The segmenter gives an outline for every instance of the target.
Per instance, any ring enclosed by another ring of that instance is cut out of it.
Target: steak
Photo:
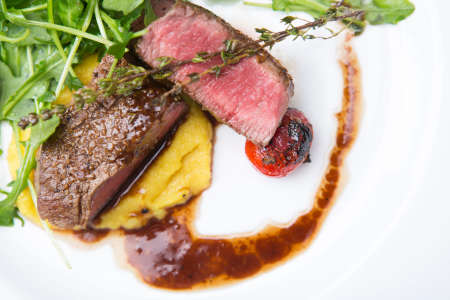
[[[38,192],[38,208],[40,216],[54,226],[61,229],[84,229],[110,201],[116,198],[123,190],[128,188],[132,177],[142,173],[142,166],[146,164],[147,158],[160,146],[161,142],[187,111],[189,107],[183,102],[169,98],[163,104],[153,100],[164,91],[155,83],[147,80],[141,89],[128,96],[112,97],[98,97],[96,101],[79,109],[73,103],[61,117],[61,124],[54,135],[42,146],[38,155],[38,168],[35,181]],[[97,80],[106,76],[114,59],[107,55],[95,71],[91,87],[96,88]],[[122,59],[118,66],[125,66],[126,62]]]
[[[275,133],[287,108],[289,100],[293,93],[293,85],[291,77],[276,59],[266,52],[260,53],[265,59],[261,62],[260,58],[255,56],[244,59],[234,65],[230,65],[224,68],[219,76],[212,74],[204,76],[198,81],[187,86],[184,91],[211,113],[220,121],[225,123],[255,143],[263,146],[268,144]],[[151,24],[148,31],[137,44],[136,52],[146,63],[153,67],[158,67],[161,62],[157,59],[164,56],[182,60],[190,60],[200,52],[206,52],[210,53],[225,50],[224,41],[234,39],[244,44],[251,43],[251,39],[232,27],[223,20],[209,11],[186,1],[177,1],[165,15]],[[222,63],[222,59],[218,56],[205,63],[192,63],[179,67],[169,79],[173,82],[181,82],[187,80],[190,73],[199,73],[211,67]],[[160,15],[164,11],[157,6]]]

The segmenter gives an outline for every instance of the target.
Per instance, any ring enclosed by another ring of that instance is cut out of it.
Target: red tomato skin
[[[245,147],[245,151],[247,156],[250,161],[259,171],[265,175],[273,177],[285,177],[308,159],[313,137],[313,130],[311,125],[302,112],[296,109],[289,108],[282,120],[280,125],[270,143],[264,147],[259,146],[247,140]]]

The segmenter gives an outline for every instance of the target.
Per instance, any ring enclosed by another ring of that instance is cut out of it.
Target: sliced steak
[[[152,103],[156,96],[165,92],[153,82],[147,81],[142,88],[131,95],[112,98],[97,98],[97,101],[80,109],[74,105],[70,106],[62,118],[60,126],[55,134],[42,146],[38,158],[38,171],[36,175],[36,185],[38,189],[38,208],[40,216],[52,225],[62,229],[82,229],[113,199],[124,189],[132,176],[142,172],[141,167],[166,135],[178,122],[188,109],[185,103],[176,101],[171,98],[163,104]],[[105,76],[112,62],[112,57],[106,57],[96,70],[92,86],[96,87],[96,81]],[[121,61],[122,66],[126,63]]]
[[[220,121],[224,122],[256,144],[267,145],[273,136],[287,109],[289,100],[293,93],[293,84],[290,76],[277,60],[267,53],[262,54],[267,57],[262,63],[257,57],[244,58],[240,63],[224,68],[218,78],[213,74],[202,77],[199,81],[187,86],[185,92],[206,108]],[[165,15],[150,25],[148,33],[138,42],[136,51],[141,58],[151,66],[156,67],[160,65],[158,58],[166,56],[181,60],[192,59],[198,52],[207,52],[211,53],[224,50],[224,41],[234,39],[246,43],[252,42],[249,38],[233,28],[223,20],[204,8],[182,1],[177,1]],[[169,78],[173,81],[185,81],[190,73],[199,73],[222,62],[220,56],[208,62],[199,64],[189,64],[181,67]]]

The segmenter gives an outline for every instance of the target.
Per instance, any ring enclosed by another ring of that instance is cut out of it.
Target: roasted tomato
[[[309,153],[313,137],[313,130],[311,125],[302,112],[296,109],[289,108],[282,120],[281,124],[271,141],[267,146],[263,147],[256,145],[250,141],[246,142],[245,150],[248,158],[259,171],[266,175],[276,177],[284,177],[290,173],[301,164],[309,159]]]

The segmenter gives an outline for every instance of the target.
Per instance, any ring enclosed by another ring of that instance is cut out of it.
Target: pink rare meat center
[[[217,118],[256,143],[262,145],[268,144],[275,132],[286,110],[290,96],[290,86],[286,82],[286,75],[282,73],[272,61],[259,63],[257,57],[242,59],[240,63],[223,68],[220,76],[210,74],[202,77],[200,81],[188,85],[185,90],[192,98],[201,104]],[[168,14],[150,25],[149,31],[139,43],[138,52],[146,62],[156,68],[160,63],[157,59],[164,56],[172,57],[178,60],[184,60],[194,58],[198,52],[214,52],[223,50],[225,40],[234,38],[236,34],[216,18],[212,18],[210,14],[200,13],[190,4],[178,3]],[[219,56],[205,63],[185,65],[176,70],[171,80],[181,82],[187,80],[190,73],[199,73],[215,65],[219,65],[223,62]]]

